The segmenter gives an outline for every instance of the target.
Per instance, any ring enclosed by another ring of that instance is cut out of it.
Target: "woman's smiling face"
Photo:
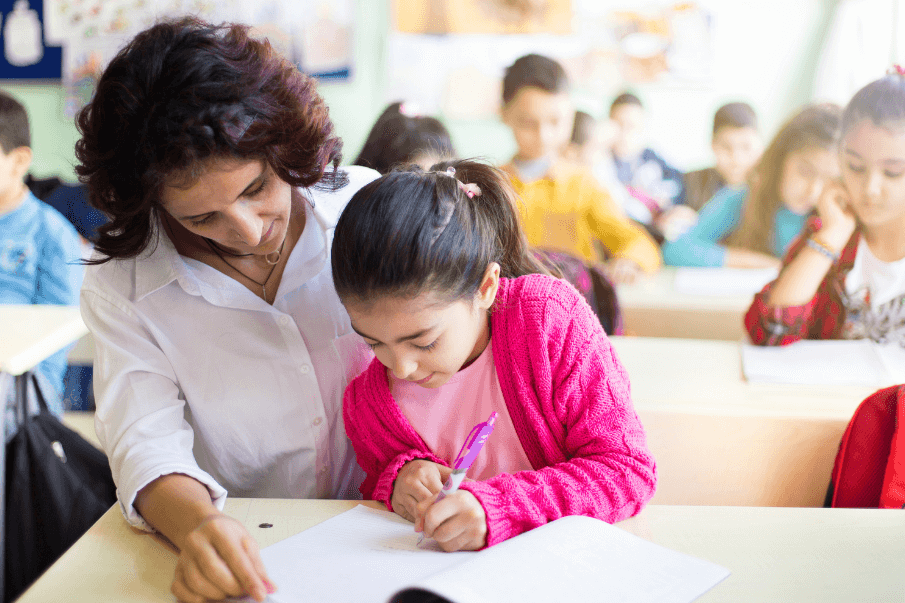
[[[182,185],[177,175],[161,192],[161,203],[165,210],[185,228],[195,234],[212,240],[235,253],[265,255],[279,250],[287,234],[291,209],[292,187],[277,176],[264,160],[243,160],[214,158],[205,162],[201,176],[186,185]]]

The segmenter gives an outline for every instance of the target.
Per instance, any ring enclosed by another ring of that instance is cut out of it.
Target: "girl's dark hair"
[[[502,276],[512,278],[531,273],[551,273],[530,251],[519,219],[516,196],[505,172],[472,159],[438,163],[428,173],[417,168],[389,173],[366,185],[355,194],[343,212],[335,229],[332,247],[332,268],[335,287],[343,302],[368,303],[378,297],[397,296],[412,298],[429,291],[448,302],[475,296],[490,262],[498,262]],[[471,199],[458,187],[459,182],[476,184],[482,192]],[[454,178],[443,172],[449,167],[456,169]]]
[[[502,99],[504,104],[511,102],[519,91],[524,88],[531,87],[538,88],[546,92],[556,94],[568,91],[569,87],[569,81],[565,70],[561,64],[553,59],[539,54],[529,54],[519,58],[505,70],[502,86]]]
[[[168,183],[190,184],[201,175],[204,161],[212,158],[257,159],[265,161],[281,179],[293,186],[339,188],[348,180],[345,174],[337,169],[341,159],[341,142],[334,132],[325,103],[315,91],[315,82],[271,48],[269,42],[249,38],[249,27],[236,24],[212,25],[192,17],[158,24],[138,34],[110,63],[99,80],[93,101],[78,113],[76,123],[82,137],[76,144],[77,172],[88,189],[91,203],[109,217],[111,222],[100,228],[95,248],[105,256],[94,263],[138,255],[150,244],[160,206],[161,189]],[[324,173],[331,163],[334,170]]]
[[[856,93],[845,108],[842,118],[842,134],[846,134],[855,124],[865,119],[869,119],[876,125],[880,127],[896,126],[901,127],[905,122],[905,76],[898,73],[893,73],[866,85]]]
[[[782,126],[762,155],[749,178],[749,191],[739,226],[726,240],[726,244],[773,255],[772,234],[776,213],[783,203],[780,193],[785,161],[789,154],[812,148],[832,150],[839,144],[841,109],[834,104],[819,104],[805,107]]]
[[[438,119],[428,116],[406,115],[403,111],[403,103],[397,102],[388,106],[378,118],[372,128],[357,159],[354,164],[372,168],[384,175],[395,167],[416,161],[421,155],[434,154],[439,158],[445,159],[455,157],[456,153],[448,130]]]

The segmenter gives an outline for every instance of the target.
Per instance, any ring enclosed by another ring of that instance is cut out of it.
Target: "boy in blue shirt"
[[[12,97],[0,92],[0,304],[42,304],[77,305],[83,273],[80,239],[74,228],[60,213],[37,199],[26,187],[24,179],[32,162],[32,154],[28,118],[24,107]],[[46,392],[50,408],[60,413],[64,377],[67,365],[66,350],[62,350],[36,366],[36,372],[55,388],[56,392]]]

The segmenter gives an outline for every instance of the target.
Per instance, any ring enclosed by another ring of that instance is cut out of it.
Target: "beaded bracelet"
[[[825,243],[815,234],[814,234],[805,241],[808,247],[817,251],[829,259],[834,263],[839,260],[839,253],[835,252],[830,246]]]

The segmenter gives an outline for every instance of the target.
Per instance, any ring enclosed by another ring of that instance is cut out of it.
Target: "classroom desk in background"
[[[617,286],[617,296],[622,312],[626,334],[648,337],[662,337],[738,341],[747,336],[743,324],[743,318],[753,300],[753,294],[698,295],[676,290],[675,285],[677,267],[664,267],[655,274],[643,276],[634,284]]]
[[[613,345],[630,378],[632,399],[647,434],[649,446],[657,462],[659,479],[653,503],[673,505],[815,506],[823,504],[835,455],[844,429],[860,402],[878,388],[850,386],[813,386],[747,383],[742,376],[740,343],[660,338],[612,337]]]
[[[78,306],[30,305],[0,305],[0,371],[16,376],[28,371],[48,357],[87,334],[88,330],[84,324]]]
[[[905,588],[905,572],[901,572],[901,561],[905,556],[905,525],[899,510],[649,506],[637,516],[616,525],[632,533],[655,543],[723,565],[732,571],[730,577],[697,600],[702,603],[781,601],[785,603],[807,602],[900,601]],[[66,592],[66,600],[118,603],[147,603],[173,600],[169,590],[174,574],[176,555],[151,537],[130,529],[115,506],[24,594],[18,603],[35,603],[60,600],[60,593]],[[354,501],[243,499],[229,498],[224,511],[244,524],[262,547],[271,545],[353,507]],[[369,507],[382,508],[378,503],[368,502]]]

